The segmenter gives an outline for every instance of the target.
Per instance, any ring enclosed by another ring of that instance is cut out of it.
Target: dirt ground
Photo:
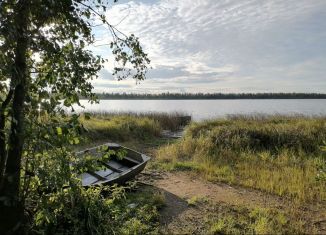
[[[225,184],[208,182],[192,173],[186,172],[152,172],[146,171],[138,177],[140,181],[160,191],[164,194],[166,206],[161,211],[161,230],[163,233],[186,234],[200,234],[204,232],[207,224],[207,217],[218,210],[220,205],[228,205],[252,208],[258,207],[263,208],[269,208],[287,212],[288,216],[305,221],[305,231],[316,231],[321,234],[326,234],[326,209],[325,205],[308,205],[296,204],[286,199],[259,191],[240,187],[235,187]],[[190,206],[188,201],[194,199],[200,201],[206,201],[199,206]]]

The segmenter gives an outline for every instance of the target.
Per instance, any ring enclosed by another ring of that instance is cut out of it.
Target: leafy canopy
[[[0,146],[1,167],[6,160],[8,165],[14,166],[7,172],[19,177],[14,178],[10,176],[5,179],[15,181],[20,187],[19,191],[20,203],[33,216],[31,226],[37,231],[40,226],[56,230],[57,226],[69,226],[74,216],[79,216],[79,224],[88,224],[91,217],[93,218],[105,211],[98,211],[92,215],[79,214],[91,209],[92,195],[97,191],[88,191],[80,187],[77,176],[81,169],[74,163],[76,157],[71,150],[71,145],[79,144],[79,135],[83,128],[79,123],[77,114],[71,114],[67,116],[62,105],[72,108],[74,104],[79,104],[79,96],[87,97],[92,102],[96,101],[96,96],[92,91],[93,87],[91,81],[97,78],[98,71],[102,69],[106,60],[99,55],[95,55],[89,48],[97,41],[93,29],[100,25],[106,27],[111,36],[111,40],[106,43],[117,63],[112,73],[119,79],[123,79],[129,76],[137,80],[145,79],[145,75],[150,61],[142,49],[138,39],[133,35],[127,36],[110,24],[106,17],[106,11],[114,1],[99,0],[0,0],[0,7]],[[22,154],[18,146],[14,160],[8,157],[8,149],[14,149],[13,142],[9,140],[16,139],[23,144]],[[4,206],[10,205],[12,199],[16,200],[16,192],[11,195],[0,195]],[[52,217],[44,212],[59,211],[63,208],[69,208],[62,213],[53,213],[59,217]],[[18,86],[26,94],[17,99],[17,90]],[[22,223],[13,222],[13,226],[16,230]],[[19,100],[23,105],[14,104],[14,99]],[[63,220],[68,224],[56,220],[61,216]],[[20,74],[19,79],[15,79],[15,74]],[[10,218],[21,218],[18,214]],[[86,202],[81,204],[78,210],[78,202]],[[11,169],[18,169],[18,174]],[[104,209],[102,203],[98,208]],[[79,164],[85,169],[85,164]],[[16,50],[21,47],[24,51]],[[25,74],[25,65],[25,61],[27,66]],[[3,174],[1,169],[1,177],[7,173]]]
[[[92,100],[96,100],[92,90],[91,80],[97,78],[97,73],[103,66],[105,59],[98,55],[94,55],[88,48],[95,43],[95,36],[92,30],[100,25],[105,26],[111,35],[111,41],[107,42],[117,63],[112,72],[119,80],[130,76],[138,80],[144,79],[148,68],[149,60],[147,56],[143,51],[138,40],[134,35],[128,36],[121,32],[108,22],[105,15],[107,8],[113,1],[91,0],[67,0],[63,1],[43,0],[30,0],[29,28],[26,36],[29,40],[28,56],[28,67],[30,72],[28,100],[33,107],[40,103],[48,108],[52,109],[58,105],[61,99],[67,107],[79,102],[78,96],[88,97]],[[0,2],[0,61],[2,65],[0,69],[0,90],[3,95],[9,90],[10,73],[13,68],[14,60],[14,49],[17,42],[16,38],[19,33],[14,26],[16,1],[10,0],[5,0]],[[11,87],[15,82],[11,81]]]

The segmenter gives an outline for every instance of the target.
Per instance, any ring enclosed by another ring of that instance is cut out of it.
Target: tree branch
[[[109,30],[110,30],[113,37],[114,38],[116,38],[122,40],[116,33],[117,32],[121,34],[122,35],[127,38],[127,35],[126,35],[111,24],[106,20],[105,16],[102,15],[91,7],[91,6],[85,4],[81,2],[78,2],[78,3],[92,11],[93,13],[100,17],[100,18],[103,22],[104,23],[108,26],[109,26]]]
[[[2,113],[7,106],[11,100],[13,95],[13,93],[14,91],[11,87],[6,98],[3,102],[1,106],[0,112]]]

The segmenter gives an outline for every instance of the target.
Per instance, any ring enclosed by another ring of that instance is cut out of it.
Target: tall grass
[[[302,201],[309,201],[313,200],[326,201],[326,180],[318,177],[320,169],[324,169],[325,163],[325,154],[321,150],[321,146],[326,138],[326,118],[322,117],[313,118],[301,117],[268,116],[264,117],[259,116],[253,117],[238,116],[225,119],[194,123],[187,128],[184,138],[174,144],[163,147],[158,150],[157,157],[161,162],[165,162],[167,167],[174,169],[190,168],[201,173],[208,179],[246,186],[262,190],[282,196],[293,198]]]
[[[160,124],[161,128],[173,131],[178,130],[188,124],[191,118],[192,117],[187,114],[182,112],[174,112],[170,113],[160,112],[108,112],[105,111],[101,112],[94,112],[88,113],[90,116],[95,118],[107,120],[114,117],[125,117],[140,118],[138,119],[144,118],[148,118],[158,122]]]
[[[102,139],[123,140],[138,139],[142,140],[157,137],[159,137],[163,129],[173,130],[177,130],[186,124],[185,115],[181,113],[135,113],[129,112],[119,113],[97,112],[95,113],[82,114],[80,120],[87,131],[85,135],[93,139]]]

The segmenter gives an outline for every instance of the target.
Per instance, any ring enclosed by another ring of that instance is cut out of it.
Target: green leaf
[[[72,140],[74,140],[74,144],[79,144],[80,142],[79,138],[77,137],[76,137]]]
[[[90,120],[91,116],[90,118],[90,113],[84,113],[84,116],[85,120]]]
[[[58,135],[61,136],[62,134],[62,128],[61,127],[57,127],[56,130]]]

